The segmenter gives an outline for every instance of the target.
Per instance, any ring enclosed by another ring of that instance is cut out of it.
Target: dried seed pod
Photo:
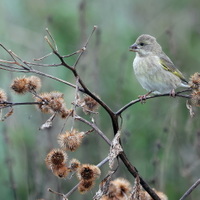
[[[195,91],[195,89],[192,93],[191,99],[190,100],[190,104],[193,106],[200,107],[200,91]]]
[[[90,181],[82,180],[78,187],[78,189],[80,193],[85,193],[91,189],[94,185],[95,184],[94,180],[88,180]]]
[[[45,159],[46,164],[49,169],[50,169],[61,166],[65,165],[65,164],[67,160],[67,156],[66,152],[62,151],[64,150],[58,149],[54,149],[50,151],[47,155]]]
[[[67,131],[63,134],[59,134],[58,137],[58,142],[61,148],[65,150],[75,151],[80,145],[82,141],[83,137],[83,132],[78,132],[78,131],[74,129],[71,131]]]
[[[39,90],[41,87],[41,81],[39,77],[35,76],[31,76],[27,78],[28,80],[27,86],[30,92],[31,91],[33,91],[31,90],[35,91]]]
[[[191,76],[190,79],[189,84],[192,89],[196,90],[200,90],[200,73],[197,72]]]
[[[100,175],[101,173],[100,169],[97,166],[93,165],[87,164],[83,164],[78,168],[77,172],[77,176],[79,180],[87,180],[85,181],[93,180],[97,179]]]
[[[8,101],[7,100],[7,96],[4,90],[2,89],[0,89],[0,102]]]
[[[97,111],[98,107],[99,109],[99,104],[91,97],[90,96],[86,96],[81,102],[83,110],[85,113],[85,114],[89,114],[89,113]]]
[[[68,174],[69,173],[69,169],[64,165],[59,165],[61,166],[56,166],[52,168],[52,171],[54,175],[60,178],[65,178]]]
[[[20,78],[18,77],[14,79],[10,87],[12,87],[10,88],[18,94],[24,94],[29,91],[28,86],[28,79],[26,77]]]
[[[69,167],[71,171],[77,171],[77,170],[81,165],[80,161],[78,161],[78,160],[74,158],[75,159],[70,160],[70,164]]]

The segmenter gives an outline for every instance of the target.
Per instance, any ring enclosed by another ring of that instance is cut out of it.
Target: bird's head
[[[142,34],[144,35],[139,36],[136,41],[133,45],[131,45],[129,50],[132,51],[136,52],[140,55],[138,56],[144,56],[153,55],[161,52],[162,50],[161,46],[158,44],[155,37],[154,37],[146,34]]]

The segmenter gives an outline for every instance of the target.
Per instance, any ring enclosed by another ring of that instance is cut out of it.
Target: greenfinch
[[[175,94],[175,89],[179,87],[189,87],[188,84],[183,75],[175,66],[168,56],[162,51],[162,47],[157,43],[156,38],[150,35],[144,34],[139,36],[134,44],[130,46],[130,51],[136,52],[136,55],[133,61],[133,67],[135,75],[142,87],[149,92],[145,95],[141,96],[144,100],[149,93],[159,94],[170,93],[173,97]]]

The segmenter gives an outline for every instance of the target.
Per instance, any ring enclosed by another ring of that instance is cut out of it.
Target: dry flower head
[[[28,80],[26,77],[23,77],[21,78],[18,77],[14,79],[11,85],[11,89],[17,93],[18,94],[26,94],[24,93],[28,92],[28,86],[27,88]]]
[[[58,142],[61,148],[65,150],[75,151],[80,145],[82,141],[84,133],[83,132],[79,132],[75,129],[71,130],[73,131],[67,131],[63,134],[59,134],[58,137]]]
[[[35,102],[40,103],[36,105],[38,106],[37,107],[41,112],[46,113],[52,114],[53,113],[58,113],[61,117],[62,118],[66,118],[66,117],[71,115],[72,113],[72,111],[71,110],[67,110],[64,100],[64,94],[56,91],[52,91],[54,92],[44,93],[42,93],[35,97]]]
[[[66,152],[62,151],[64,150],[58,149],[54,149],[50,151],[47,155],[45,159],[46,164],[49,169],[50,169],[61,166],[65,165],[65,164],[67,160],[67,156]]]
[[[56,166],[52,168],[52,171],[54,175],[60,178],[64,178],[68,175],[69,171],[69,169],[64,165],[60,165],[62,166]]]
[[[87,180],[85,181],[93,180],[97,179],[100,175],[101,173],[100,169],[97,166],[93,165],[87,164],[83,164],[78,168],[77,172],[77,176],[79,180]]]
[[[84,180],[82,180],[78,187],[78,189],[80,193],[84,193],[88,191],[93,187],[95,183],[94,180],[88,180],[90,181]]]
[[[2,89],[0,89],[0,108],[1,107],[5,106],[3,105],[5,104],[1,104],[2,101],[2,103],[6,101],[7,101],[7,96],[4,90]]]
[[[86,96],[81,102],[82,107],[84,112],[86,113],[84,114],[88,114],[91,113],[96,112],[99,107],[99,105],[92,97],[88,96]]]
[[[196,90],[200,90],[200,73],[196,72],[195,74],[190,77],[190,79],[189,84],[192,89]]]
[[[81,165],[80,161],[74,158],[71,160],[70,160],[69,164],[70,162],[69,167],[71,171],[76,171]]]
[[[25,94],[27,92],[39,90],[41,87],[41,83],[40,78],[39,78],[35,76],[31,76],[29,77],[24,77],[20,78],[18,77],[14,79],[11,85],[11,89],[17,93],[18,94]]]
[[[143,190],[141,190],[140,193],[140,199],[143,200],[153,200],[147,192]],[[158,195],[161,200],[168,200],[168,198],[163,192],[157,191],[154,189],[154,192]]]
[[[192,106],[200,107],[200,91],[198,91],[194,90],[192,93],[190,101],[189,101]]]

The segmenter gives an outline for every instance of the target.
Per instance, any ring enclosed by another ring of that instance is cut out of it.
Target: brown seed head
[[[34,76],[30,76],[29,78],[28,76],[28,83],[27,88],[28,86],[29,91],[33,91],[31,90],[35,91],[39,90],[41,87],[41,81],[39,77]]]
[[[38,108],[39,108],[41,112],[46,113],[52,113],[52,111],[48,104],[49,100],[50,102],[50,97],[49,93],[42,93],[38,95],[40,97],[35,97],[35,102],[36,102],[40,103],[36,105],[37,107]]]
[[[68,175],[69,171],[69,169],[64,165],[60,165],[62,166],[56,166],[53,168],[52,169],[53,174],[58,177],[60,178],[64,178]]]
[[[97,166],[88,164],[83,164],[78,168],[77,172],[77,176],[79,180],[84,180],[88,181],[90,180],[94,180],[100,176],[101,172],[99,168]]]
[[[66,119],[68,117],[73,115],[73,110],[70,109],[69,111],[67,108],[62,108],[59,113],[61,118]]]
[[[119,198],[122,197],[126,196],[126,197],[130,194],[131,190],[131,186],[130,182],[123,178],[118,178],[116,179],[112,181],[111,180],[111,184],[115,185],[116,190],[115,195],[115,196]]]
[[[81,165],[80,161],[79,161],[76,159],[72,159],[70,162],[70,163],[69,167],[71,171],[76,171]]]
[[[63,150],[59,149],[54,149],[50,151],[47,155],[45,161],[48,168],[50,169],[61,166],[65,165],[65,164],[67,160],[67,155]]]
[[[87,97],[84,97],[83,102],[83,111],[87,114],[91,113],[89,112],[93,112],[97,111],[97,110],[99,106],[99,105],[94,99],[89,96],[85,96]]]
[[[94,180],[90,180],[88,181],[85,180],[81,181],[81,182],[78,187],[78,189],[80,193],[84,193],[88,191],[93,187],[95,183]]]
[[[78,132],[78,131],[74,129],[71,131],[66,131],[66,133],[64,134],[59,134],[58,137],[58,142],[61,148],[65,150],[75,151],[80,145],[82,141],[83,135],[83,133],[82,132]]]
[[[142,190],[140,192],[140,199],[143,200],[152,200],[152,199],[148,193],[146,191]],[[157,191],[154,189],[153,189],[156,194],[158,195],[161,200],[168,200],[168,198],[163,192]]]
[[[190,79],[189,84],[192,89],[196,90],[200,90],[200,73],[196,72],[195,74],[190,77]]]
[[[41,103],[36,106],[43,112],[46,113],[55,113],[55,112],[59,113],[61,117],[65,117],[67,115],[66,113],[67,111],[63,97],[63,94],[59,92],[51,92],[49,93],[42,93],[38,95],[40,97],[35,97],[35,101],[39,103]]]
[[[2,89],[0,89],[0,102],[8,101],[7,100],[7,96],[4,90]]]
[[[194,90],[191,97],[190,102],[192,106],[200,107],[200,91],[196,91]]]
[[[11,85],[11,89],[17,93],[18,94],[24,94],[29,91],[28,88],[28,79],[25,77],[21,78],[18,78],[14,79]]]

